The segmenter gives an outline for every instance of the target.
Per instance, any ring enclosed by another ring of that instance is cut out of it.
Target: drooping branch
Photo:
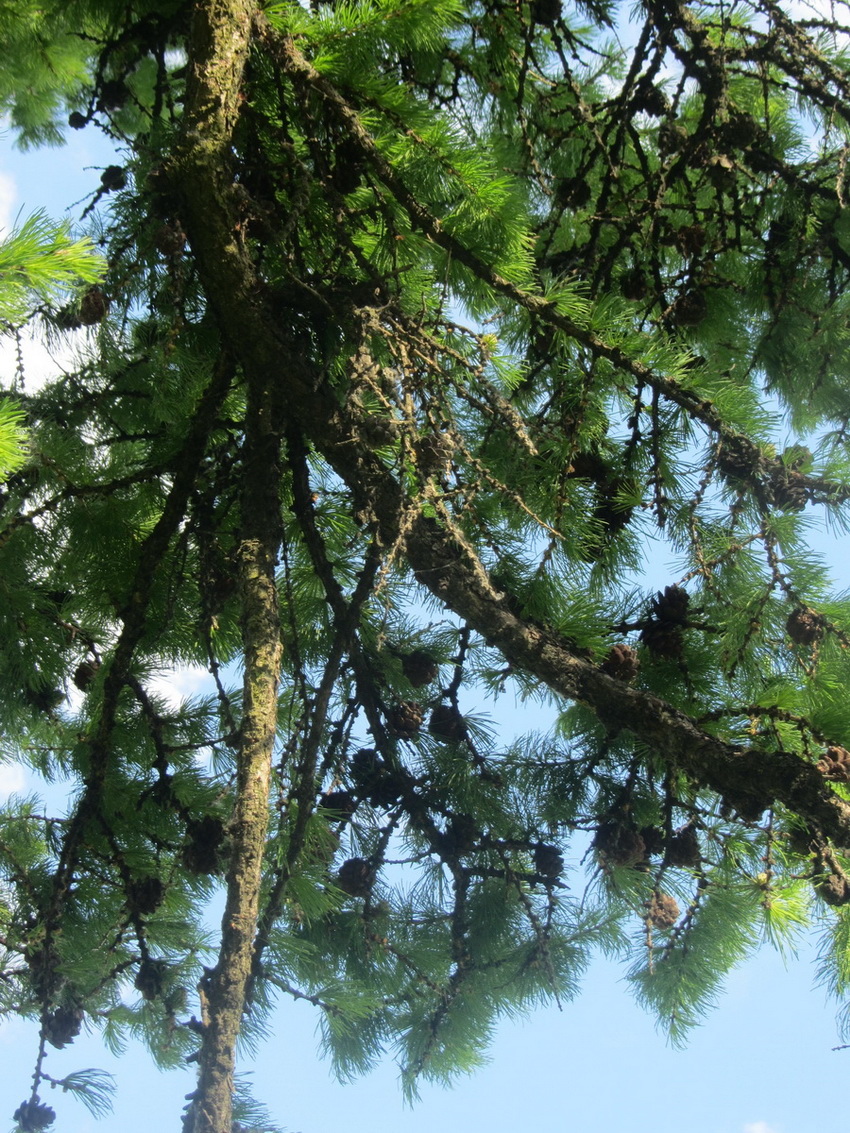
[[[625,728],[655,748],[668,762],[689,772],[696,781],[731,796],[755,795],[766,806],[778,800],[807,818],[840,844],[850,844],[850,809],[823,783],[814,767],[796,756],[746,753],[700,729],[686,715],[657,698],[613,680],[571,651],[568,643],[516,616],[486,573],[470,545],[459,535],[422,513],[416,501],[407,498],[397,479],[367,445],[368,420],[353,398],[342,404],[318,381],[309,364],[283,342],[271,305],[266,303],[250,262],[231,238],[226,198],[199,187],[203,194],[206,231],[198,237],[201,272],[208,254],[217,269],[216,286],[228,292],[220,314],[230,341],[247,370],[271,364],[287,377],[288,411],[352,491],[358,511],[373,517],[385,546],[393,546],[403,533],[407,555],[418,580],[461,616],[514,664],[528,670],[561,695],[587,704],[613,729]],[[457,243],[414,197],[381,155],[341,95],[287,42],[265,29],[263,35],[297,80],[319,89],[351,134],[364,149],[379,174],[427,236],[467,263],[495,290],[560,329],[643,384],[651,386],[724,438],[733,436],[710,403],[601,340],[556,311],[543,297],[527,293],[501,277]],[[755,764],[760,768],[756,779],[750,778]]]

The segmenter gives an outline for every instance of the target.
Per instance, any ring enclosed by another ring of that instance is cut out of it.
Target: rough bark
[[[245,427],[239,582],[245,672],[234,810],[230,826],[231,846],[219,960],[203,983],[205,1026],[200,1052],[198,1086],[190,1112],[189,1128],[195,1133],[231,1133],[235,1047],[242,1019],[258,912],[263,851],[267,828],[271,758],[274,745],[281,649],[275,575],[280,536],[279,476],[280,422],[276,420],[274,392],[279,376],[273,352],[244,356],[241,348],[236,353],[243,366],[248,393]],[[212,308],[224,322],[238,291],[237,315],[247,303],[242,289],[251,284],[250,266],[240,246],[227,204],[229,143],[238,114],[239,89],[250,42],[253,6],[242,1],[212,2],[196,4],[189,47],[190,70],[185,129],[172,174],[180,184],[187,230],[196,253]]]

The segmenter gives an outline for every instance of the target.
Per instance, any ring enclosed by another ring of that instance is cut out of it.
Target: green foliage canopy
[[[5,485],[0,538],[0,702],[4,756],[74,784],[74,806],[63,815],[14,799],[0,815],[1,1009],[39,1020],[34,1088],[15,1116],[22,1131],[50,1125],[48,1046],[65,1046],[89,1019],[113,1046],[137,1033],[163,1066],[196,1059],[199,1085],[183,1119],[187,1133],[230,1131],[236,1035],[261,1029],[278,996],[309,999],[321,1013],[326,1049],[344,1077],[395,1049],[408,1088],[473,1067],[497,1015],[572,996],[594,947],[622,954],[637,992],[678,1041],[717,995],[726,972],[764,936],[784,947],[806,923],[825,924],[827,983],[845,997],[850,876],[850,607],[808,545],[814,522],[844,523],[850,489],[847,449],[850,233],[845,186],[850,96],[845,5],[800,21],[772,0],[734,5],[647,0],[631,15],[608,3],[384,0],[304,5],[198,1],[195,5],[77,3],[16,8],[7,26],[39,48],[4,66],[0,98],[25,145],[56,138],[64,127],[109,129],[121,153],[93,193],[107,270],[68,303],[44,294],[30,312],[15,298],[7,318],[78,336],[88,350],[80,366],[24,397],[29,457]],[[481,689],[551,704],[552,732],[510,739],[468,711]],[[175,704],[155,691],[159,672],[203,666],[212,694]],[[663,590],[639,586],[645,550],[660,540],[678,562]],[[102,1080],[78,1076],[59,1084],[100,1106]],[[209,897],[223,889],[226,909],[215,941],[204,922]],[[564,864],[588,849],[588,869]],[[250,1105],[237,1120],[262,1126]]]

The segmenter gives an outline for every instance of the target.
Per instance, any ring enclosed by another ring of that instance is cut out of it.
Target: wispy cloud
[[[9,174],[0,172],[0,231],[0,238],[9,233],[13,226],[16,214],[16,204],[18,193],[15,181]]]
[[[764,1121],[758,1121],[745,1124],[742,1129],[742,1133],[781,1133],[780,1130]]]
[[[23,793],[27,786],[27,771],[21,764],[13,763],[0,764],[0,802],[5,802],[10,795]]]

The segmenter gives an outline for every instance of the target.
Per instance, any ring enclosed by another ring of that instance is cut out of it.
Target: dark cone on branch
[[[563,856],[555,846],[540,843],[534,847],[534,864],[536,872],[541,876],[549,880],[554,880],[560,876],[564,868],[564,861]]]
[[[734,481],[750,481],[758,475],[760,464],[760,453],[757,446],[740,437],[725,439],[717,449],[717,464],[720,471],[724,476]]]
[[[640,829],[639,833],[645,844],[647,855],[651,856],[659,854],[664,850],[665,840],[663,831],[659,828],[655,826],[648,826]]]
[[[448,742],[460,742],[467,736],[467,729],[463,716],[453,704],[441,704],[434,707],[429,720],[428,729],[429,733],[436,738]]]
[[[648,906],[647,915],[653,926],[661,930],[669,929],[676,923],[680,914],[679,906],[673,897],[657,889],[653,894]]]
[[[188,841],[182,852],[183,865],[192,873],[201,874],[212,874],[218,872],[221,864],[221,851],[225,836],[224,823],[218,818],[208,815],[198,820],[190,820],[187,826]]]
[[[80,306],[79,317],[81,325],[92,326],[98,324],[104,319],[109,307],[109,301],[99,287],[91,287],[83,295]]]
[[[395,770],[385,766],[383,773],[373,782],[366,795],[369,802],[375,808],[388,808],[393,806],[403,797],[413,784],[413,780],[404,769]]]
[[[69,1044],[79,1035],[84,1017],[84,1011],[79,1006],[60,1006],[47,1016],[44,1023],[44,1036],[47,1042],[59,1050]]]
[[[665,859],[668,864],[684,868],[694,868],[700,865],[701,854],[698,836],[693,826],[687,825],[672,835],[668,845]]]
[[[387,728],[393,736],[400,739],[413,739],[418,735],[424,719],[424,712],[418,703],[406,701],[387,711]]]
[[[106,167],[101,175],[101,183],[102,187],[105,192],[116,191],[122,189],[126,186],[126,174],[121,166],[111,165]]]
[[[534,22],[548,26],[552,26],[560,18],[562,9],[561,0],[533,0],[531,8],[531,14]]]
[[[100,667],[98,662],[90,661],[86,660],[77,667],[73,675],[73,684],[81,691],[85,691],[89,688],[97,673]]]
[[[101,111],[107,111],[121,108],[128,100],[130,92],[124,81],[119,79],[103,80],[98,89],[97,107]]]
[[[474,848],[480,833],[473,817],[467,814],[460,814],[452,817],[445,832],[440,838],[440,850],[449,857],[467,853]]]
[[[664,592],[659,592],[653,600],[652,605],[655,616],[661,621],[669,624],[682,625],[687,622],[690,600],[690,596],[684,588],[674,585],[665,587]]]
[[[351,896],[358,897],[369,897],[377,872],[369,861],[359,858],[352,858],[345,861],[340,868],[337,878],[337,883],[342,890]]]
[[[134,982],[134,986],[146,1001],[153,1001],[162,995],[165,977],[168,966],[164,960],[145,958],[141,962]]]
[[[786,632],[794,643],[802,645],[812,645],[820,641],[824,633],[825,619],[815,611],[806,607],[800,607],[791,612],[786,622]]]
[[[334,790],[320,797],[319,805],[326,810],[336,812],[333,817],[333,821],[346,819],[355,813],[358,804],[357,800],[350,792],[343,790]]]
[[[733,112],[727,121],[719,125],[718,131],[722,140],[731,148],[743,150],[753,144],[763,132],[762,127],[749,114],[738,112]]]
[[[129,883],[127,896],[130,909],[143,916],[154,913],[161,904],[165,895],[165,886],[160,878],[152,876],[133,880]]]
[[[693,289],[686,292],[675,301],[670,312],[670,319],[675,326],[690,327],[696,326],[703,322],[708,313],[708,307],[704,292]]]
[[[816,765],[818,769],[826,778],[837,781],[850,781],[850,752],[843,748],[834,745],[829,747],[820,761]]]
[[[681,657],[684,645],[681,629],[677,626],[667,625],[656,620],[650,620],[644,627],[640,635],[640,640],[655,657],[662,659],[676,659]]]
[[[771,479],[770,488],[773,505],[785,511],[803,511],[809,501],[809,491],[806,485],[804,478],[795,472],[786,470]]]
[[[385,772],[386,766],[373,748],[362,748],[356,752],[351,762],[350,774],[354,785],[357,789],[360,797],[366,797]]]
[[[639,669],[639,660],[636,650],[625,644],[616,644],[611,649],[606,659],[600,664],[601,671],[614,678],[628,683],[636,677]]]
[[[416,650],[401,657],[402,671],[407,681],[415,688],[420,688],[436,680],[439,674],[439,667],[432,656],[424,651]]]
[[[688,592],[679,586],[667,586],[663,592],[659,592],[652,601],[650,607],[650,615],[645,623],[640,635],[640,639],[653,655],[659,658],[676,659],[681,656],[684,643],[681,630],[687,623],[690,598]]]
[[[670,108],[670,103],[668,98],[661,88],[648,81],[642,81],[638,86],[632,99],[632,108],[637,112],[642,112],[654,117],[660,117],[668,113]]]
[[[420,474],[424,477],[435,475],[447,474],[451,467],[451,463],[454,447],[451,437],[447,434],[441,433],[429,433],[415,441],[413,447],[417,467]]]
[[[54,1123],[56,1115],[52,1107],[41,1103],[36,1099],[35,1101],[29,1100],[23,1102],[14,1112],[13,1120],[17,1122],[22,1133],[39,1133]]]
[[[598,827],[594,841],[594,846],[604,857],[609,864],[616,866],[634,866],[644,861],[647,856],[647,847],[640,833],[632,825],[615,822],[607,822]]]

